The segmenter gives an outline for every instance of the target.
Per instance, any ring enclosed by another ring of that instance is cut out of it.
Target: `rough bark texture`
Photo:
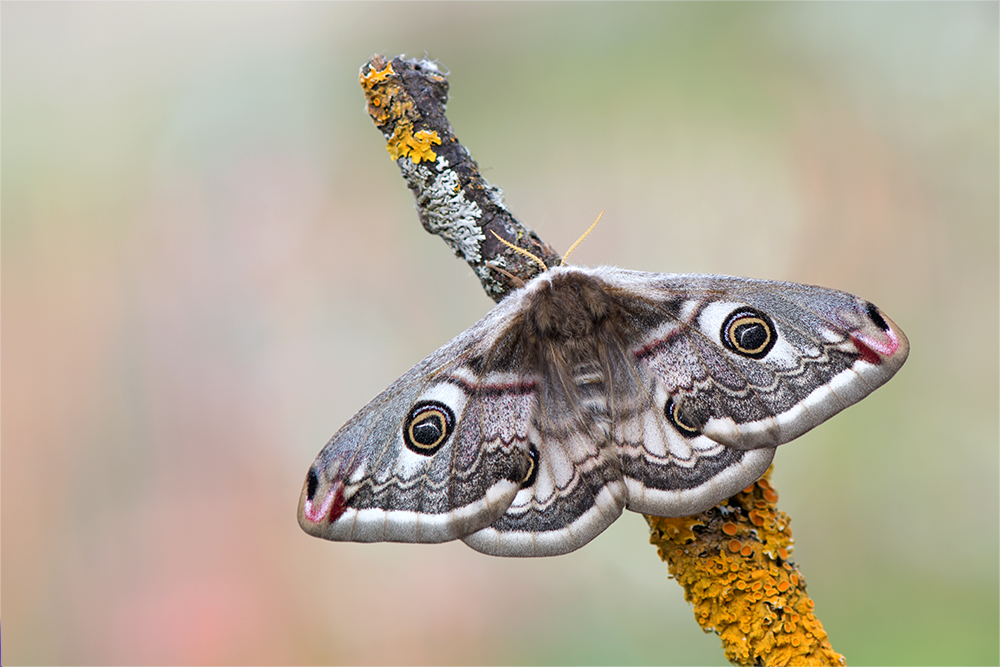
[[[368,112],[387,141],[387,148],[415,197],[419,219],[428,232],[439,235],[477,274],[486,293],[497,302],[518,285],[518,279],[525,282],[542,270],[537,263],[500,242],[494,234],[535,255],[549,267],[557,264],[561,257],[531,230],[516,220],[505,206],[501,189],[488,183],[480,174],[476,163],[455,136],[445,114],[448,92],[448,83],[439,66],[432,61],[395,58],[390,62],[376,54],[361,69],[360,82],[366,96]]]
[[[727,659],[740,665],[844,665],[844,657],[834,652],[806,594],[806,582],[789,556],[793,544],[788,517],[776,508],[777,494],[769,482],[770,469],[763,478],[736,496],[699,515],[681,518],[646,517],[651,529],[650,540],[694,606],[695,618],[705,631],[714,631],[721,638]],[[467,149],[457,140],[445,115],[449,86],[441,67],[434,61],[394,58],[391,62],[376,54],[361,69],[360,79],[370,116],[386,138],[387,148],[415,197],[419,217],[426,230],[439,236],[476,271],[485,290],[496,302],[541,271],[541,266],[497,240],[494,233],[540,258],[548,266],[559,264],[560,256],[506,210],[500,189],[484,181]]]

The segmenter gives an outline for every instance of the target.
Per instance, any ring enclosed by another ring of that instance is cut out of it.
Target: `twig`
[[[440,236],[478,275],[486,293],[497,302],[518,286],[518,281],[526,282],[541,270],[538,265],[501,243],[492,232],[537,256],[549,266],[557,264],[560,257],[531,230],[516,220],[505,206],[501,189],[488,183],[479,173],[478,167],[466,148],[458,142],[444,113],[448,94],[448,83],[437,64],[427,60],[404,60],[398,57],[389,62],[376,54],[362,67],[359,80],[365,94],[369,114],[386,139],[388,150],[414,194],[419,217],[426,231]]]
[[[845,665],[845,658],[833,650],[821,623],[814,614],[814,604],[806,592],[806,583],[796,564],[789,559],[793,543],[789,517],[775,506],[779,496],[769,482],[773,465],[758,481],[740,493],[707,511],[691,517],[669,518],[646,516],[651,529],[650,542],[656,546],[661,559],[667,562],[670,574],[684,587],[686,599],[694,605],[695,618],[705,632],[714,631],[722,640],[727,660],[738,665]]]
[[[769,483],[770,469],[761,479],[736,496],[699,515],[681,518],[646,517],[651,529],[650,540],[684,590],[686,599],[694,604],[695,617],[704,630],[716,632],[722,640],[727,659],[737,664],[788,665],[793,664],[844,665],[844,657],[834,652],[806,594],[806,582],[789,556],[793,544],[788,517],[776,508],[777,494]],[[487,294],[497,301],[541,271],[539,265],[503,244],[494,233],[541,258],[548,267],[557,264],[560,256],[506,210],[500,189],[484,181],[467,149],[458,142],[444,113],[449,83],[435,61],[395,58],[390,62],[376,54],[361,69],[360,82],[366,96],[368,112],[387,140],[387,147],[415,196],[420,219],[426,230],[439,236],[476,271]]]

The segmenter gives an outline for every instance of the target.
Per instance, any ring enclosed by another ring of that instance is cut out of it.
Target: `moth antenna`
[[[491,230],[491,233],[502,243],[513,250],[525,256],[538,263],[542,268],[542,272],[547,271],[549,267],[538,257],[530,252],[513,244],[499,236],[495,231]]]
[[[506,276],[514,283],[516,287],[520,288],[525,286],[526,284],[521,278],[511,273],[500,267],[491,264],[487,265],[492,269],[498,271]]]
[[[562,257],[560,264],[560,266],[566,265],[566,260],[569,256],[589,234],[596,226],[602,217],[605,211],[603,209],[597,217],[597,218],[592,224],[582,235],[577,241],[575,241]]]

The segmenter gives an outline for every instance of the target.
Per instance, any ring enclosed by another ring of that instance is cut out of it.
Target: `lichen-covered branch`
[[[448,96],[448,81],[434,61],[397,58],[388,63],[381,55],[375,55],[361,69],[360,82],[365,94],[369,114],[386,139],[388,150],[414,194],[419,217],[426,231],[438,235],[475,271],[488,295],[498,302],[521,281],[526,282],[541,270],[538,265],[500,242],[494,233],[540,258],[549,266],[557,264],[561,257],[531,230],[516,220],[505,206],[501,189],[484,180],[467,149],[457,140],[444,113]]]
[[[787,516],[776,508],[777,494],[769,482],[769,473],[740,494],[699,515],[681,518],[646,517],[651,529],[651,540],[694,606],[696,619],[706,631],[715,631],[721,639],[728,659],[737,664],[786,665],[844,665],[844,657],[833,651],[805,591],[805,580],[789,557],[793,542]],[[537,256],[549,267],[559,263],[560,256],[506,210],[500,189],[485,182],[466,148],[458,142],[444,113],[449,85],[439,66],[432,61],[395,58],[390,62],[376,54],[361,68],[360,81],[366,97],[368,112],[386,139],[388,149],[414,194],[420,220],[428,231],[438,235],[476,271],[487,294],[497,301],[541,271],[539,265],[495,239],[493,232]]]
[[[686,599],[694,605],[695,618],[705,631],[715,631],[722,640],[727,659],[738,665],[845,665],[845,658],[833,650],[821,623],[814,615],[814,603],[806,593],[806,583],[798,568],[789,558],[793,543],[788,515],[777,509],[778,494],[770,485],[770,468],[761,479],[737,495],[707,511],[694,516],[677,518],[646,517],[651,529],[651,543],[655,545],[662,560],[666,561],[671,575],[684,587]]]

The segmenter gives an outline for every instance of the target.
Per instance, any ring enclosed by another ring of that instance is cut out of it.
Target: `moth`
[[[756,481],[767,470],[777,446],[794,439],[875,390],[893,376],[906,359],[909,347],[904,333],[873,304],[848,293],[816,286],[715,275],[656,274],[606,267],[561,266],[544,271],[493,308],[486,316],[408,371],[361,410],[329,440],[309,470],[299,499],[298,520],[304,531],[325,539],[354,541],[439,542],[459,539],[480,552],[500,556],[552,556],[576,550],[599,534],[626,510],[659,516],[687,516],[709,508]]]

